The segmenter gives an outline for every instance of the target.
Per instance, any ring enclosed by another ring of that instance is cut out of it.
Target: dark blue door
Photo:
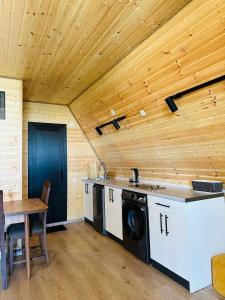
[[[49,201],[49,208],[47,218],[47,223],[52,223],[66,221],[67,217],[67,152],[66,129],[66,125],[57,124],[35,123],[30,122],[28,125],[28,190],[29,198],[41,196],[42,187],[45,180],[51,181],[51,191]]]

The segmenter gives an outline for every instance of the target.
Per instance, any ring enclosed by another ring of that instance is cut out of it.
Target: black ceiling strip
[[[185,95],[185,94],[193,92],[197,90],[208,86],[224,80],[225,80],[225,75],[219,77],[209,81],[201,84],[197,86],[191,88],[182,92],[178,93],[173,96],[174,98],[175,99],[176,99]]]
[[[203,88],[221,81],[225,80],[225,75],[224,75],[217,78],[211,80],[207,82],[203,83],[199,85],[186,90],[173,95],[166,98],[165,100],[171,111],[174,112],[178,109],[174,101],[174,100],[179,98],[187,94],[195,91],[199,89]]]
[[[119,123],[118,122],[126,118],[125,114],[124,116],[122,116],[106,123],[100,125],[95,128],[99,135],[102,135],[103,134],[101,129],[104,127],[108,126],[109,125],[113,124],[116,129],[118,130],[120,127]]]

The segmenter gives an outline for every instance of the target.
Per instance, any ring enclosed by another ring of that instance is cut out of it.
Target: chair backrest
[[[45,181],[43,185],[42,196],[41,194],[41,199],[47,206],[48,204],[49,198],[51,186],[51,183],[49,181]],[[40,213],[38,214],[39,220],[42,224],[45,231],[46,229],[47,213],[48,212],[43,212],[45,213]]]
[[[4,191],[0,190],[0,239],[1,257],[1,263],[2,281],[2,285],[3,289],[6,289],[8,284],[7,281],[7,276],[6,261],[5,244],[5,237],[4,230],[5,218],[3,210],[3,192]]]
[[[4,214],[3,201],[3,192],[4,191],[0,190],[0,232],[4,231],[2,232],[4,232],[5,218]]]
[[[45,181],[43,187],[41,199],[47,206],[48,204],[49,198],[51,186],[51,183],[49,181]]]
[[[3,224],[3,227],[5,222],[4,221],[3,204],[3,192],[4,191],[0,190],[0,221],[1,227]]]

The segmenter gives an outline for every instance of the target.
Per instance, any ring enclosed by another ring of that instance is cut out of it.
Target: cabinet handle
[[[113,203],[114,202],[113,195],[113,189],[109,189],[109,201]]]
[[[167,219],[168,221],[168,217],[169,216],[165,215],[165,222],[166,236],[170,235],[169,234],[168,227]]]
[[[163,215],[164,214],[160,213],[160,228],[161,234],[162,234],[164,230],[163,231],[162,221]]]
[[[85,193],[88,194],[89,193],[88,188],[88,183],[85,183]]]
[[[154,203],[157,205],[169,208],[171,207],[169,205],[165,205],[160,203]]]

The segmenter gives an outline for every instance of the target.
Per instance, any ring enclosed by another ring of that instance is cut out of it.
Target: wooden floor
[[[101,299],[124,299],[175,300],[191,299],[192,300],[208,300],[223,299],[214,293],[213,288],[208,288],[192,295],[185,289],[150,266],[143,263],[108,237],[104,237],[94,231],[90,225],[82,223],[68,225],[68,230],[61,232],[48,234],[48,242],[50,258],[50,265],[48,268],[43,261],[32,261],[32,278],[30,281],[26,279],[26,272],[25,265],[16,265],[14,274],[10,280],[10,285],[8,290],[0,292],[0,300],[10,300],[75,300],[86,299],[90,300]]]

